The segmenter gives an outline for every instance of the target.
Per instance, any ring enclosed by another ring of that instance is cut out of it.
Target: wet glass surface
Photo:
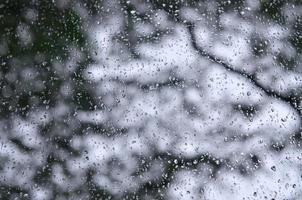
[[[26,0],[2,0],[0,6],[0,199],[155,199],[205,199],[209,200],[240,199],[302,199],[301,142],[302,114],[301,110],[302,94],[302,41],[301,30],[302,2],[298,0],[169,0],[73,0],[54,0],[50,1]]]

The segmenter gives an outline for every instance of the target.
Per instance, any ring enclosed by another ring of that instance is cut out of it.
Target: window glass
[[[302,2],[297,0],[117,0],[1,0],[0,8],[0,199],[44,200],[57,199],[206,199],[212,200],[237,199],[302,199],[301,143],[302,117],[302,55]]]

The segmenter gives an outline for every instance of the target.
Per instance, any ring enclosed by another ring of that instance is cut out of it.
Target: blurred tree
[[[212,179],[222,183],[221,174],[235,171],[246,178],[269,166],[272,171],[276,171],[276,166],[271,166],[264,153],[279,152],[281,156],[283,149],[295,147],[294,152],[300,153],[302,116],[301,111],[301,48],[301,13],[302,6],[299,0],[280,1],[220,0],[213,1],[201,0],[155,0],[85,1],[79,0],[37,1],[7,0],[0,3],[0,128],[1,133],[0,168],[0,199],[131,199],[202,198],[219,198],[219,189],[210,190]],[[299,192],[280,193],[279,198],[301,198],[301,185],[292,179]],[[267,118],[276,123],[280,130],[274,128]],[[274,110],[275,103],[279,105],[280,113]],[[238,199],[247,194],[240,190]],[[252,198],[256,199],[260,193],[254,192]],[[194,182],[194,176],[204,180]],[[189,172],[194,175],[180,175]],[[246,123],[248,128],[243,125],[236,123]],[[235,43],[242,38],[244,42]],[[269,191],[265,197],[270,197]]]

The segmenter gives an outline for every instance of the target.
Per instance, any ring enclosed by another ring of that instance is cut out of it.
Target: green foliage
[[[74,9],[73,7],[59,8],[56,4],[51,1],[40,1],[33,3],[30,1],[8,1],[2,9],[4,16],[0,23],[0,32],[2,37],[2,41],[7,47],[6,52],[1,57],[1,69],[0,74],[2,78],[0,83],[4,96],[0,101],[1,117],[6,117],[11,113],[18,113],[22,116],[26,116],[29,110],[38,106],[52,106],[56,104],[61,86],[68,77],[62,77],[54,66],[55,61],[64,64],[70,57],[70,49],[74,48],[82,50],[85,59],[83,63],[78,63],[77,68],[82,68],[89,60],[89,50],[87,50],[88,43],[86,38],[86,34],[83,28],[81,18]],[[24,77],[25,73],[30,73],[32,78]],[[24,37],[28,37],[29,42],[22,41]],[[34,106],[29,108],[30,103]],[[68,66],[61,66],[65,68]]]

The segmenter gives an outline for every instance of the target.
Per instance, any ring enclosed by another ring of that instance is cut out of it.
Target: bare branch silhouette
[[[302,115],[301,110],[298,105],[297,101],[300,97],[299,96],[294,94],[288,95],[284,95],[275,91],[272,90],[262,85],[257,79],[256,74],[250,74],[241,70],[237,69],[221,59],[204,50],[202,47],[198,46],[195,35],[194,30],[195,32],[195,24],[190,22],[184,22],[185,26],[187,27],[191,42],[192,47],[203,57],[204,57],[213,62],[221,66],[227,70],[233,73],[241,76],[246,78],[247,79],[256,87],[262,91],[268,96],[271,97],[276,98],[290,105],[299,115],[301,122],[302,120]]]

